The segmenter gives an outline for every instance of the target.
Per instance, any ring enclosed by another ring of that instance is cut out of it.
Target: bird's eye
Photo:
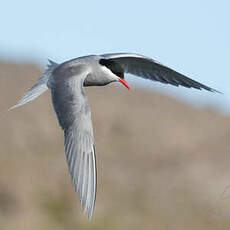
[[[123,79],[124,77],[124,71],[120,64],[112,60],[106,59],[100,59],[99,62],[101,65],[105,66],[113,72],[114,74]]]
[[[108,60],[104,59],[100,59],[99,62],[100,64],[105,66],[109,64],[107,64],[108,62]]]
[[[123,72],[119,72],[118,75],[120,78],[124,79],[124,73]]]

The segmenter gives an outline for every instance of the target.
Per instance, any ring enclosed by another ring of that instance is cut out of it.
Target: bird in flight
[[[79,194],[84,213],[88,212],[88,217],[92,218],[95,203],[97,179],[96,158],[95,153],[93,131],[91,116],[90,106],[86,97],[84,87],[91,86],[103,86],[113,82],[121,82],[126,88],[130,88],[124,77],[124,73],[129,73],[147,79],[177,86],[183,86],[188,88],[203,89],[213,92],[218,92],[218,91],[185,76],[169,68],[150,58],[138,54],[126,53],[112,53],[114,54],[95,55],[91,55],[77,58],[58,64],[50,60],[46,70],[38,80],[34,86],[27,91],[24,97],[15,105],[11,109],[21,106],[34,99],[40,95],[48,89],[50,89],[53,106],[57,116],[58,121],[64,133],[64,148],[69,171],[75,191]]]

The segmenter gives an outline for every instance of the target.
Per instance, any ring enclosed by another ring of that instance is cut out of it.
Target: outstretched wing
[[[148,79],[161,82],[167,84],[171,84],[175,86],[179,86],[180,85],[189,88],[204,89],[213,92],[220,92],[216,90],[200,83],[185,76],[169,68],[150,58],[138,54],[126,53],[116,53],[114,54],[106,54],[102,55],[103,57],[114,61],[119,63],[122,67],[126,73],[128,73]]]
[[[65,145],[65,152],[69,170],[72,178],[72,183],[76,192],[78,192],[80,196],[80,200],[85,214],[88,209],[88,217],[91,219],[93,212],[96,194],[96,163],[94,147],[93,132],[90,107],[89,105],[83,89],[83,81],[87,74],[85,69],[80,66],[75,69],[63,66],[60,66],[53,74],[52,78],[48,84],[51,90],[52,100],[60,125],[64,131]],[[72,76],[73,72],[75,76]]]

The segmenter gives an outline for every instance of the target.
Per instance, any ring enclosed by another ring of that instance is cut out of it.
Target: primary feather
[[[198,82],[183,75],[169,68],[150,58],[146,57],[142,55],[130,53],[115,53],[111,54],[107,54],[101,55],[110,60],[112,60],[118,63],[122,66],[126,73],[128,73],[154,81],[158,81],[165,84],[170,84],[176,86],[183,86],[189,88],[204,89],[213,92],[220,92],[216,90]]]
[[[86,96],[83,87],[84,80],[87,76],[88,70],[85,65],[79,64],[70,68],[67,63],[67,66],[61,66],[56,69],[48,82],[48,86],[51,91],[53,105],[57,115],[60,125],[64,132],[64,138],[65,152],[69,170],[75,190],[80,195],[80,199],[84,212],[88,211],[89,218],[92,217],[95,201],[96,193],[96,164],[94,146],[94,141],[92,124],[90,107]],[[65,68],[65,74],[62,73]]]

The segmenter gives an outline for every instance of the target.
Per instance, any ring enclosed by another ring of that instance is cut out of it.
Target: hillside
[[[34,230],[67,229],[159,229],[214,230],[218,229],[225,230],[230,229],[230,198],[223,199],[230,194],[230,160],[230,118],[219,113],[215,109],[209,108],[198,109],[163,95],[141,89],[133,89],[129,91],[117,84],[112,84],[106,87],[92,87],[87,89],[87,93],[91,106],[96,146],[98,173],[98,183],[96,207],[93,218],[90,223],[82,213],[79,200],[73,191],[65,160],[63,144],[63,136],[56,119],[48,92],[33,102],[9,112],[5,112],[9,107],[15,104],[41,73],[39,68],[31,64],[18,64],[2,62],[0,66],[0,111],[4,111],[0,115],[0,229]]]

